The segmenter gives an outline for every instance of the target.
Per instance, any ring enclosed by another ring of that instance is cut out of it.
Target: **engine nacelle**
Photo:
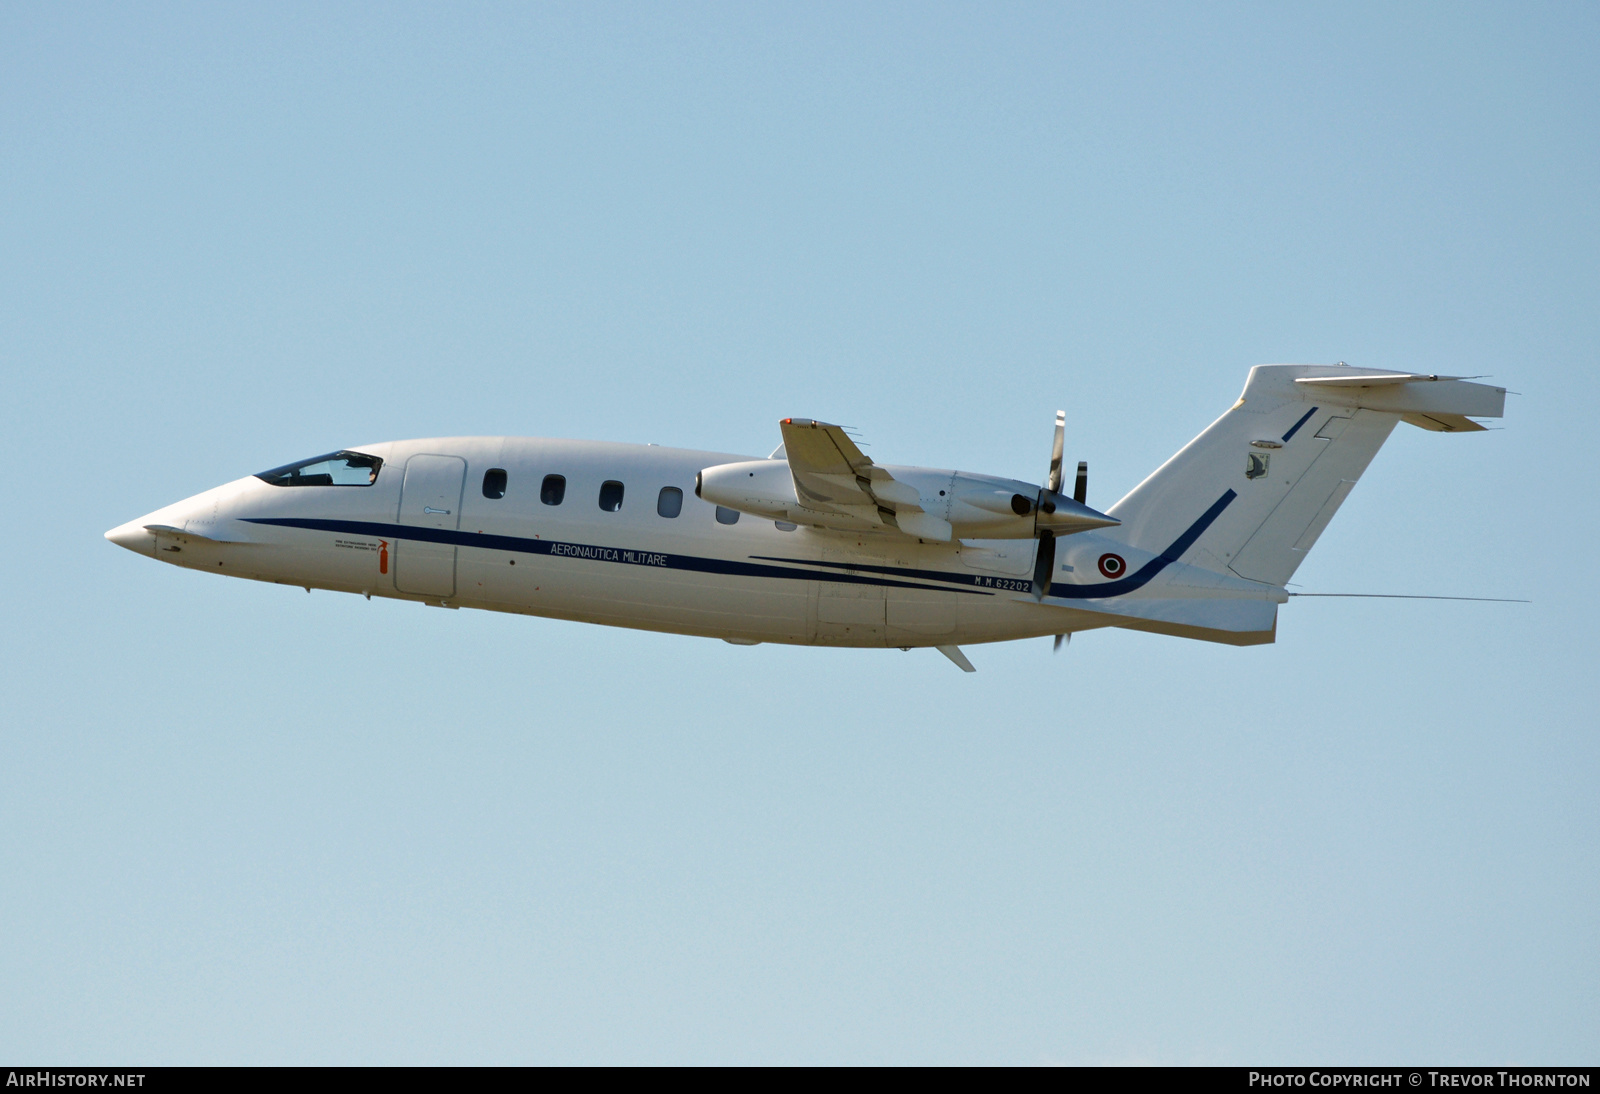
[[[792,475],[787,460],[756,460],[715,466],[704,469],[696,475],[695,493],[705,501],[744,513],[776,520],[795,520],[791,513],[800,508]]]
[[[1119,523],[1065,496],[1017,480],[928,468],[882,466],[871,468],[875,478],[862,476],[839,482],[835,497],[850,497],[850,503],[811,508],[801,500],[787,460],[769,459],[719,465],[703,469],[696,478],[696,495],[711,503],[760,517],[840,529],[871,530],[890,526],[923,539],[943,541],[954,539],[1030,539],[1047,530],[1059,536]]]

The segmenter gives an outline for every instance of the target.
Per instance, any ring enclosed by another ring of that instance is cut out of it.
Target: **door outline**
[[[432,453],[418,453],[406,459],[396,523],[402,526],[454,531],[459,529],[461,503],[466,475],[466,461],[460,456]],[[406,537],[402,534],[395,544],[394,570],[396,591],[447,599],[455,594],[457,546]]]

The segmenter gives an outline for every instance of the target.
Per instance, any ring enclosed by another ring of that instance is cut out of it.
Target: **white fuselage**
[[[283,584],[727,639],[739,643],[767,642],[865,647],[953,645],[1047,635],[1118,624],[1112,616],[1037,601],[1030,595],[1034,539],[927,543],[905,536],[830,531],[722,511],[695,496],[697,472],[752,457],[616,443],[489,437],[392,442],[359,448],[384,462],[372,485],[272,485],[255,476],[239,479],[114,529],[108,539],[186,568]],[[1097,535],[1071,536],[1059,569],[1070,573],[1074,554],[1093,557]],[[549,475],[565,479],[559,505],[541,501],[541,487]],[[600,507],[603,484],[622,483],[622,503],[612,512]],[[681,492],[678,516],[657,512],[663,487]],[[503,497],[485,496],[485,474],[504,471]]]
[[[933,646],[971,672],[957,646],[1112,626],[1241,646],[1273,642],[1287,583],[1395,426],[1402,421],[1436,433],[1482,432],[1474,418],[1502,415],[1505,389],[1452,378],[1339,366],[1257,365],[1230,409],[1103,514],[1084,505],[1086,476],[1065,496],[1062,413],[1044,485],[949,470],[876,464],[839,426],[799,417],[779,421],[785,445],[767,459],[645,445],[492,437],[395,441],[316,457],[235,481],[113,529],[106,537],[125,548],[189,568],[285,584],[718,638],[737,643],[768,642],[858,647]]]

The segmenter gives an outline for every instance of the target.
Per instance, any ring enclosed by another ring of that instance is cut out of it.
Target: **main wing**
[[[855,529],[885,528],[923,539],[948,541],[953,537],[950,522],[924,511],[917,488],[899,481],[863,453],[840,426],[801,418],[788,418],[780,422],[787,461],[800,505],[817,515],[817,525]]]

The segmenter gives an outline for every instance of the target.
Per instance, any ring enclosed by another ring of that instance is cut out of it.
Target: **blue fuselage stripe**
[[[993,595],[990,591],[977,589],[945,590],[925,583],[887,580],[882,578],[704,557],[570,543],[559,541],[374,522],[317,518],[244,518],[250,523],[397,540],[408,540],[514,553],[534,554],[734,576],[764,578],[813,579],[911,589],[935,589]]]
[[[503,552],[545,555],[740,577],[817,580],[898,588],[947,591],[992,596],[996,587],[1021,591],[1031,584],[1027,580],[873,564],[752,556],[753,562],[597,546],[560,541],[357,520],[286,518],[245,518],[248,523],[397,540],[409,540]],[[1237,496],[1231,488],[1159,555],[1125,578],[1085,585],[1052,583],[1050,597],[1067,599],[1099,599],[1122,595],[1140,589],[1185,552]]]

